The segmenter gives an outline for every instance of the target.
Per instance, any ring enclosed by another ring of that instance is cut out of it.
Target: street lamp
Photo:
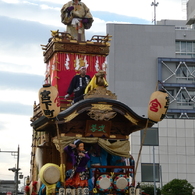
[[[23,179],[23,175],[22,172],[19,172],[19,179]]]
[[[18,145],[18,150],[16,151],[1,151],[1,150],[0,148],[0,152],[11,153],[12,156],[17,156],[17,163],[16,168],[14,167],[15,168],[10,168],[7,170],[14,172],[15,174],[15,183],[16,187],[15,185],[15,191],[16,195],[18,194],[18,174],[20,169],[19,166],[19,150],[20,150]]]
[[[9,168],[8,170],[14,172],[15,174],[14,179],[16,183],[17,185],[17,183],[16,180],[17,182],[17,177],[19,177],[19,179],[23,179],[23,177],[22,172],[17,172],[21,169],[19,167],[18,171],[14,166],[13,168]],[[19,182],[18,183],[19,185]],[[17,194],[16,193],[16,195],[17,195]]]

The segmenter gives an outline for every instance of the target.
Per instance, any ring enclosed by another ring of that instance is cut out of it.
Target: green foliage
[[[191,195],[194,188],[187,180],[175,179],[174,179],[162,187],[161,193],[164,195]]]
[[[149,195],[154,195],[154,185],[150,184],[143,184],[142,182],[141,187],[141,188],[144,192],[145,193]],[[161,195],[161,193],[160,189],[156,187],[156,195]]]

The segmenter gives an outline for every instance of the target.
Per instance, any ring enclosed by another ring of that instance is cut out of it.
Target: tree
[[[150,184],[141,184],[141,188],[144,192],[146,194],[150,195],[154,195],[154,185]],[[159,188],[156,188],[156,193],[157,195],[161,195],[161,192]]]
[[[194,188],[187,180],[175,179],[174,179],[162,187],[161,193],[164,195],[191,195]]]

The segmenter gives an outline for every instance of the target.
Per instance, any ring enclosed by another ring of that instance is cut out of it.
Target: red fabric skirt
[[[80,187],[84,187],[88,186],[88,181],[86,180],[81,180],[79,174],[80,173],[75,173],[73,177],[72,178],[68,178],[65,183],[66,188],[67,186],[71,186],[76,188]]]

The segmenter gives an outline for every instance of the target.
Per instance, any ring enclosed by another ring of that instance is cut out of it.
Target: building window
[[[184,89],[186,90],[181,90],[180,92],[180,90],[176,93],[178,93],[177,100],[177,105],[182,106],[194,106],[195,104],[194,100],[195,96],[195,91],[191,91]]]
[[[193,41],[176,41],[176,55],[190,55],[191,57],[195,57],[195,42]]]
[[[158,128],[148,128],[147,131],[143,130],[141,130],[141,144],[143,139],[143,146],[159,146],[159,139]]]
[[[174,89],[165,89],[164,87],[164,89],[167,93],[169,96],[169,103],[172,103],[174,100],[175,93]]]
[[[185,63],[181,63],[183,64],[179,64],[176,68],[177,72],[176,70],[176,79],[182,81],[180,80],[185,80],[194,82],[195,80],[195,74],[194,76],[195,69],[195,65],[188,65]]]
[[[153,173],[154,167],[153,163],[141,163],[141,178],[142,182],[152,182],[154,181],[154,177]],[[160,182],[159,166],[159,164],[157,163],[155,163],[155,180],[156,182]]]
[[[169,96],[174,97],[174,89],[167,89],[167,92]]]

